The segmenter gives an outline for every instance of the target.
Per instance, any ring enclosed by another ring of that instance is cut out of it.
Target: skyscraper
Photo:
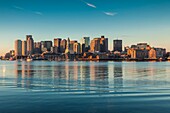
[[[22,54],[23,56],[27,56],[27,41],[22,41]]]
[[[96,51],[100,52],[100,38],[94,38],[91,42],[90,47],[90,51],[93,52],[98,52]]]
[[[101,36],[100,43],[100,52],[108,52],[108,38],[106,38],[103,36]]]
[[[81,43],[76,42],[78,43],[74,43],[73,48],[74,53],[79,54],[81,53],[80,44]]]
[[[108,38],[106,38],[103,36],[100,37],[102,38],[95,38],[91,41],[90,48],[91,52],[96,52],[94,51],[103,52],[108,52]]]
[[[61,53],[64,53],[66,49],[67,44],[67,40],[65,39],[63,39],[60,44],[60,47]]]
[[[60,47],[60,44],[62,39],[60,38],[55,38],[54,41],[54,46],[56,47]]]
[[[62,38],[61,40],[61,38],[57,38],[55,39],[54,40],[54,47],[57,47],[59,54],[61,51],[61,46],[60,48]]]
[[[74,51],[73,50],[74,46],[75,45],[73,44],[78,42],[75,40],[71,40],[70,43],[70,50]]]
[[[81,46],[80,44],[81,49],[81,53],[88,52],[90,49],[90,37],[83,37],[80,42]]]
[[[16,40],[15,43],[15,56],[22,56],[22,41],[20,40]]]
[[[27,55],[32,55],[34,52],[34,41],[32,37],[32,35],[28,35],[26,36],[27,46]]]
[[[70,39],[68,37],[67,42],[67,44],[66,48],[65,53],[69,53],[70,51]]]
[[[81,44],[85,44],[85,47],[89,47],[90,43],[90,37],[83,37],[81,40]]]
[[[42,52],[51,51],[52,43],[52,41],[41,41],[41,50]]]
[[[122,52],[122,40],[120,40],[116,39],[118,40],[113,40],[113,51],[117,51]]]
[[[34,53],[37,54],[41,54],[41,42],[35,42],[34,45]]]

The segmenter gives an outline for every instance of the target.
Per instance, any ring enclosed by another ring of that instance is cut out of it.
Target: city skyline
[[[146,42],[157,47],[161,47],[166,48],[168,52],[170,50],[169,41],[170,43],[169,35],[170,25],[169,21],[170,17],[169,13],[170,9],[170,1],[166,0],[163,1],[159,0],[142,0],[138,1],[132,0],[124,0],[120,1],[116,0],[103,0],[99,1],[95,0],[74,0],[71,2],[67,0],[53,0],[40,2],[40,0],[30,0],[28,3],[27,0],[23,1],[19,0],[8,0],[10,1],[1,0],[0,9],[0,13],[2,14],[0,24],[1,24],[0,31],[0,38],[4,40],[1,41],[0,48],[1,48],[0,55],[4,55],[8,51],[14,48],[14,44],[13,42],[17,39],[26,39],[23,37],[27,34],[31,34],[36,41],[47,40],[52,40],[57,37],[65,38],[69,37],[72,39],[80,40],[83,37],[91,37],[91,39],[103,35],[107,37],[109,41],[109,50],[113,49],[112,44],[112,40],[117,39],[123,39],[123,46],[128,46],[137,43],[142,42]]]

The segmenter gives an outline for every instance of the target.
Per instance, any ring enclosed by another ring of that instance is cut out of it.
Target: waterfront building
[[[84,37],[82,38],[80,43],[83,44],[85,44],[85,47],[88,48],[90,44],[90,37]]]
[[[122,52],[122,40],[120,40],[116,39],[118,40],[113,40],[113,51],[117,51]]]
[[[67,40],[65,39],[63,39],[60,44],[60,49],[61,53],[64,53],[66,49],[67,45]]]
[[[22,56],[27,56],[27,41],[22,41]]]
[[[129,56],[133,59],[143,59],[148,58],[149,51],[147,50],[135,49],[131,48],[127,50],[129,51],[127,52]]]
[[[87,48],[86,49],[85,44],[81,44],[80,47],[81,45],[80,49],[81,47],[81,53],[84,54],[86,52],[88,52],[89,48]],[[90,46],[89,45],[89,47],[90,47]]]
[[[59,53],[58,48],[59,47],[51,47],[51,52],[57,54]]]
[[[9,54],[10,52],[10,56],[13,56],[11,57],[15,56],[15,50],[10,50]]]
[[[127,47],[124,47],[124,52],[127,52],[129,48],[129,46],[125,46]]]
[[[54,41],[54,47],[57,47],[59,49],[57,50],[60,54],[61,50],[61,40],[63,39],[59,38],[55,38]]]
[[[91,41],[90,46],[90,52],[100,52],[100,38],[95,38]]]
[[[80,44],[81,43],[76,42],[78,43],[74,43],[73,48],[74,53],[79,54],[81,53]]]
[[[166,55],[166,49],[162,48],[152,48],[149,52],[149,58],[164,58]]]
[[[78,42],[76,40],[72,40],[71,42],[70,40],[70,50],[72,50],[73,52],[74,44]]]
[[[138,43],[137,46],[138,49],[145,50],[150,50],[151,49],[150,45],[149,45],[146,43]]]
[[[32,35],[26,35],[27,47],[27,55],[32,55],[34,52],[34,41],[32,37]]]
[[[90,46],[90,52],[108,52],[108,38],[106,38],[103,36],[100,37],[102,38],[95,38],[91,41]]]
[[[80,44],[81,48],[81,53],[88,52],[90,49],[90,37],[83,37],[80,41],[81,46]]]
[[[41,50],[42,52],[51,51],[52,43],[52,41],[41,41]]]
[[[34,45],[34,53],[37,54],[41,54],[41,42],[35,42]]]
[[[65,53],[69,53],[70,51],[70,39],[68,37],[67,42],[67,44],[66,48]]]
[[[15,43],[15,56],[22,56],[22,41],[20,40],[16,40]]]
[[[106,38],[103,36],[101,36],[100,43],[100,52],[108,52],[108,38]]]
[[[158,58],[162,58],[166,56],[166,49],[162,48],[155,48],[156,54],[157,59]]]
[[[153,48],[151,48],[149,52],[149,59],[156,59],[157,58],[156,55],[156,50]]]

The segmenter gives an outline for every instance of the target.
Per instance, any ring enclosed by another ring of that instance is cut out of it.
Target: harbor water
[[[0,61],[0,113],[161,113],[170,113],[170,62],[77,62],[60,62],[38,61],[27,62],[7,61]]]

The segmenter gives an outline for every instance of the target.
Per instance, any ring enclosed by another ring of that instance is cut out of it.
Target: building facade
[[[63,39],[60,44],[60,49],[61,53],[64,53],[66,49],[67,45],[67,40],[65,39]]]
[[[41,54],[42,53],[41,50],[41,42],[35,42],[34,45],[34,53],[37,54]]]
[[[90,52],[100,52],[100,38],[95,38],[91,41],[90,46]]]
[[[61,40],[63,39],[59,38],[55,38],[54,41],[54,47],[57,47],[58,50],[57,50],[60,54],[61,50]]]
[[[100,43],[100,52],[108,52],[108,38],[106,38],[103,36],[101,36]]]
[[[79,54],[81,53],[80,43],[76,42],[78,43],[74,43],[73,48],[74,53]]]
[[[20,40],[16,40],[15,43],[15,56],[22,56],[22,41]]]
[[[116,52],[114,51],[122,52],[122,40],[120,40],[116,39],[118,40],[113,40],[113,51]]]
[[[27,46],[27,55],[30,55],[34,54],[34,41],[32,37],[32,35],[28,35],[26,36]]]
[[[41,41],[41,51],[44,52],[51,51],[52,43],[52,41]]]
[[[22,56],[27,56],[27,41],[22,41]]]

